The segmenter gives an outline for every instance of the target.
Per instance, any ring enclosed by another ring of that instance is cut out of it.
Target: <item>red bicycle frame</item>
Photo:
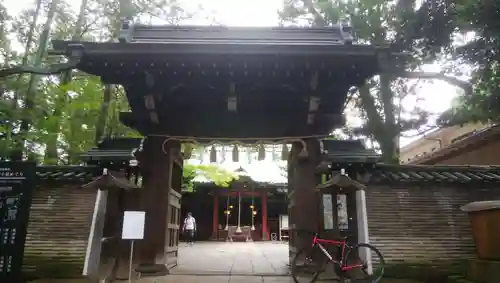
[[[314,249],[314,246],[318,246],[328,259],[334,263],[339,265],[342,271],[346,271],[355,268],[360,268],[364,266],[361,264],[348,265],[344,264],[344,257],[346,249],[350,247],[347,244],[346,240],[339,241],[333,240],[328,240],[319,238],[316,234],[314,237],[312,242],[312,246]],[[335,260],[332,255],[328,252],[322,244],[334,245],[343,247],[342,248],[340,258],[340,260]]]

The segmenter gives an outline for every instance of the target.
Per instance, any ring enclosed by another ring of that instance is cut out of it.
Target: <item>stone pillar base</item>
[[[212,232],[212,234],[210,240],[215,241],[219,240],[218,239],[218,232]]]
[[[135,269],[135,271],[141,274],[141,277],[154,276],[162,276],[170,274],[170,273],[167,267],[163,264],[139,264]]]

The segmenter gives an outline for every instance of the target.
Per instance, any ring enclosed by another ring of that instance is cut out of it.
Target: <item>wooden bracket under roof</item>
[[[358,190],[362,190],[366,188],[366,186],[354,180],[353,180],[348,176],[344,174],[340,173],[338,173],[333,177],[326,182],[326,183],[318,185],[315,190],[322,191],[323,191],[337,187],[344,189],[354,188],[354,189]]]

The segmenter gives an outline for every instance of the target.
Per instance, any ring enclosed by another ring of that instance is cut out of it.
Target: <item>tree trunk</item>
[[[47,141],[45,155],[45,164],[58,164],[58,150],[57,143],[60,132],[60,119],[56,119],[53,127],[52,132],[49,132],[49,136]],[[72,40],[76,41],[80,39],[82,35],[82,31],[85,14],[85,10],[87,5],[88,0],[82,0],[77,21],[74,32],[72,36]],[[68,94],[64,91],[56,101],[52,115],[52,117],[60,117],[62,114],[62,112],[68,101]],[[72,70],[68,70],[62,74],[61,79],[60,85],[66,85],[71,82]]]
[[[366,84],[359,88],[361,107],[366,111],[367,122],[374,139],[379,143],[382,155],[383,162],[392,164],[399,163],[399,124],[395,122],[394,107],[390,90],[390,81],[388,76],[381,76],[380,89],[380,96],[382,100],[385,119],[383,119],[377,108],[374,96],[370,91],[370,87]]]
[[[95,143],[98,144],[101,140],[103,138],[106,126],[107,117],[110,104],[112,96],[113,86],[108,84],[106,84],[104,90],[103,101],[101,107],[100,113],[97,121],[96,128]]]
[[[96,144],[100,142],[104,135],[105,131],[108,113],[112,97],[113,86],[106,84],[105,86],[102,106],[96,126],[96,133],[95,140]],[[132,20],[133,14],[134,16],[134,11],[131,0],[119,0],[119,11],[114,20],[113,37],[112,39],[116,39],[120,34],[121,24],[122,19],[127,19]]]
[[[20,130],[20,144],[22,149],[24,149],[25,144],[30,128],[32,121],[32,112],[34,109],[36,88],[39,80],[39,75],[31,75],[26,94],[22,120]],[[34,67],[39,67],[45,54],[46,50],[52,23],[54,19],[59,2],[59,0],[53,0],[51,4],[43,30],[40,39],[40,43],[36,58],[35,57]],[[22,158],[23,150],[20,150],[20,152],[16,152],[15,160],[21,160]]]
[[[399,142],[400,128],[399,121],[396,121],[395,114],[394,96],[391,90],[391,77],[387,74],[380,74],[380,97],[383,105],[384,121],[384,135],[378,137],[381,145],[383,161],[387,163],[399,163]]]
[[[42,5],[42,0],[37,0],[36,7],[34,13],[33,18],[27,37],[27,39],[23,56],[21,63],[25,66],[28,62],[28,58],[33,40],[34,31],[35,31],[39,16]],[[14,139],[11,143],[13,146],[10,153],[11,159],[16,160],[21,160],[23,153],[23,142]],[[12,113],[16,114],[18,106],[19,96],[19,87],[23,74],[19,74],[16,81],[15,85],[16,89],[13,96],[11,105]],[[13,125],[11,124],[7,129],[7,137],[12,140],[13,132]],[[12,123],[13,121],[16,119],[12,119]]]
[[[106,120],[108,113],[109,108],[112,97],[113,86],[106,83],[105,87],[104,92],[103,102],[101,107],[101,111],[97,122],[96,129],[96,145],[102,138],[105,130],[106,124]],[[121,25],[121,21],[123,18],[132,19],[134,13],[131,0],[119,0],[119,12],[117,21],[115,23],[114,35],[115,38],[119,36]],[[121,260],[121,255],[123,251],[120,238],[117,242],[118,243],[115,250],[115,259],[112,267],[111,274],[111,280],[115,280],[120,266],[122,264]],[[124,195],[120,195],[121,201],[122,210],[126,210],[125,209],[123,202]],[[122,221],[120,224],[120,228],[121,230]]]

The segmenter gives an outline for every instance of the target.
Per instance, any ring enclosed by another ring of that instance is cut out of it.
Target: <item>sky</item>
[[[179,0],[193,8],[202,5],[207,13],[213,14],[219,23],[228,26],[276,26],[278,22],[277,12],[286,0]],[[441,81],[435,81],[431,83],[427,82],[419,83],[419,87],[417,91],[417,96],[423,99],[418,103],[425,109],[433,113],[440,113],[449,108],[452,100],[457,95],[457,89]],[[35,0],[4,0],[4,4],[13,17],[22,10],[34,5]],[[348,119],[348,124],[353,125],[359,124],[361,120],[351,115]],[[424,71],[440,71],[438,65],[429,65],[424,67]],[[66,0],[78,11],[81,0]],[[403,138],[401,140],[401,147],[416,139],[416,138]],[[191,24],[211,24],[207,20],[201,19],[197,19]],[[417,101],[406,101],[405,104],[410,106]],[[274,169],[269,171],[275,171]]]

